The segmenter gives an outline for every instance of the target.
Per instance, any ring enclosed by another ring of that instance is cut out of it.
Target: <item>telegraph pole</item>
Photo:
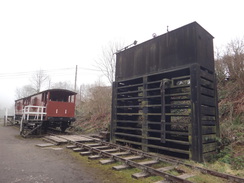
[[[76,91],[77,79],[77,72],[78,66],[76,64],[75,76],[75,80],[74,91]]]

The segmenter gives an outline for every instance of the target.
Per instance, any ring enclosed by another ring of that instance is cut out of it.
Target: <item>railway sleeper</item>
[[[90,151],[86,151],[84,152],[80,152],[80,155],[84,156],[89,155],[90,155],[94,152]]]
[[[73,149],[78,147],[75,145],[69,145],[65,147],[68,149]]]
[[[87,159],[99,159],[103,157],[100,155],[92,155],[87,157],[89,158]]]
[[[75,152],[79,152],[86,151],[86,149],[82,148],[73,148],[74,153]]]
[[[113,163],[116,161],[113,159],[106,159],[104,160],[100,160],[99,162],[103,165]]]
[[[141,172],[133,174],[132,173],[132,177],[136,179],[145,178],[150,176],[150,173],[146,172]]]
[[[132,167],[130,166],[125,164],[123,165],[113,166],[112,169],[120,171],[118,170],[121,170],[128,169]]]
[[[138,162],[139,165],[142,165],[146,166],[147,164],[147,166],[159,163],[159,161],[155,160],[152,160],[148,161]]]

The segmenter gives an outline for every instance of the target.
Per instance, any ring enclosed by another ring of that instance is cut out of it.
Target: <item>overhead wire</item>
[[[33,75],[34,74],[39,71],[37,70],[35,71],[29,71],[17,72],[1,73],[0,74],[0,79],[6,79],[13,78],[11,79],[17,78],[21,78]],[[67,71],[73,70],[76,68],[61,68],[57,69],[51,69],[49,70],[39,69],[48,74],[49,74],[57,76],[66,75],[71,75],[75,73],[67,73]],[[96,72],[102,72],[101,70],[90,68],[78,67],[79,70],[91,71]]]

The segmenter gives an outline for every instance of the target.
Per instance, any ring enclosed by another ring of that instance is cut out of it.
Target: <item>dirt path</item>
[[[18,129],[14,127],[4,127],[0,121],[0,183],[45,183],[43,182],[52,183],[99,183],[104,182],[97,171],[83,165],[68,153],[61,149],[62,150],[44,149],[34,145],[44,142],[39,139],[25,139],[20,137]]]

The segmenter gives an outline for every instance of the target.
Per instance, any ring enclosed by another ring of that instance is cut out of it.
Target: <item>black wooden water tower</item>
[[[113,98],[111,128],[111,141],[118,144],[126,145],[149,152],[154,152],[179,157],[187,158],[196,161],[201,162],[208,159],[212,154],[216,152],[217,146],[216,138],[219,134],[217,98],[214,70],[213,41],[213,36],[200,26],[197,22],[194,22],[147,41],[138,45],[117,53],[116,68],[116,77],[113,87]]]

